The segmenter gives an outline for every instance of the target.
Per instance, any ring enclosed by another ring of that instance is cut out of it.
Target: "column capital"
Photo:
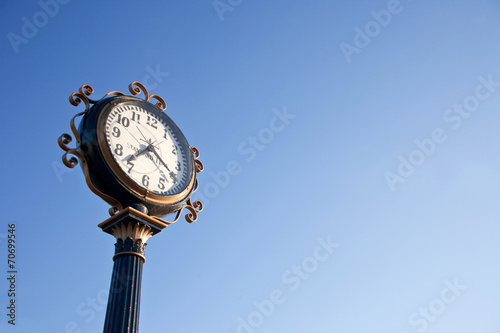
[[[115,253],[113,260],[117,257],[123,255],[135,255],[141,257],[145,263],[145,249],[147,240],[153,235],[150,227],[146,225],[141,225],[138,223],[133,224],[132,222],[126,222],[121,224],[114,226],[111,232],[116,237],[117,241],[115,244]]]
[[[164,229],[168,225],[155,218],[145,214],[131,207],[127,207],[121,211],[98,225],[103,231],[112,235],[116,238],[114,261],[119,256],[127,255],[138,256],[145,262],[145,249],[147,240],[155,234]]]

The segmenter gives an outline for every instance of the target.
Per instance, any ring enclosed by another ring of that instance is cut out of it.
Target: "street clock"
[[[203,171],[203,165],[199,160],[199,150],[190,145],[180,129],[165,112],[166,102],[157,95],[150,95],[141,83],[134,81],[129,85],[130,97],[118,91],[111,91],[99,100],[89,99],[94,89],[89,85],[82,85],[79,91],[72,93],[69,99],[72,105],[77,106],[83,103],[86,109],[76,114],[71,120],[70,125],[73,136],[65,133],[58,138],[59,145],[65,152],[62,158],[64,164],[71,168],[81,164],[88,188],[111,205],[109,218],[97,225],[104,231],[116,237],[113,270],[104,325],[104,333],[128,332],[137,333],[139,326],[139,313],[142,270],[145,259],[145,249],[148,239],[179,219],[184,208],[189,211],[184,218],[189,222],[195,221],[203,207],[200,201],[191,202],[191,196],[198,187],[197,173]],[[162,217],[175,212],[174,221],[165,221]],[[74,124],[77,117],[82,117],[78,127]],[[74,138],[77,145],[73,148],[69,147]],[[135,96],[144,93],[144,100]],[[156,100],[155,105],[149,100]]]
[[[91,190],[112,205],[111,215],[129,207],[156,218],[187,208],[190,212],[186,218],[191,223],[202,208],[201,202],[191,203],[190,196],[197,189],[198,183],[196,173],[203,169],[202,163],[198,160],[199,152],[195,147],[191,147],[180,129],[165,112],[166,104],[162,98],[156,95],[149,95],[145,87],[140,82],[134,82],[128,87],[133,96],[129,96],[113,90],[98,101],[89,99],[94,90],[88,85],[83,85],[78,92],[73,93],[70,97],[70,103],[76,106],[83,102],[86,106],[86,110],[76,115],[70,123],[77,142],[77,148],[68,148],[72,136],[64,133],[59,139],[59,144],[66,152],[63,156],[63,162],[70,168],[78,164],[76,157],[81,161],[87,182]],[[77,130],[74,121],[77,116],[83,116]],[[145,94],[145,99],[134,97],[141,92]],[[155,99],[158,103],[152,104],[150,99]]]

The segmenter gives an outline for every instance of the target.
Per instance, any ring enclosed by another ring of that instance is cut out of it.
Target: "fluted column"
[[[146,241],[151,237],[152,233],[149,227],[137,224],[127,223],[115,227],[113,233],[116,238],[114,261],[105,322],[104,327],[104,333],[133,333],[138,332],[139,324],[140,302],[141,290],[142,270],[145,259],[144,255],[145,253]]]
[[[141,212],[129,207],[99,225],[103,230],[116,238],[113,269],[110,286],[103,333],[137,333],[139,328],[140,301],[141,295],[141,285],[143,265],[145,261],[145,249],[147,240],[167,226]]]

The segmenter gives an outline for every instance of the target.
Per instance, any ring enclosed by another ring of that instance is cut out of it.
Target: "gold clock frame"
[[[162,196],[143,188],[142,188],[129,178],[113,157],[111,153],[109,145],[107,143],[105,135],[99,130],[106,126],[105,125],[106,118],[115,107],[126,101],[126,100],[116,105],[106,107],[106,109],[103,108],[97,119],[97,127],[98,129],[96,133],[99,147],[107,164],[110,168],[115,176],[132,192],[137,196],[142,197],[147,200],[162,204],[173,204],[183,200],[192,191],[196,181],[196,172],[195,163],[193,162],[191,178],[188,185],[184,190],[177,194],[169,196]],[[132,97],[129,97],[131,101],[142,101],[144,100]]]

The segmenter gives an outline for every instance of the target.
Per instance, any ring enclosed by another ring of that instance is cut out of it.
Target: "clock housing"
[[[88,176],[97,189],[108,196],[114,198],[124,207],[146,206],[149,215],[162,216],[175,212],[182,208],[196,188],[197,183],[194,158],[187,140],[175,123],[158,107],[142,99],[130,96],[114,96],[103,98],[91,107],[81,120],[78,130],[81,140],[81,151],[85,158],[88,168]]]

